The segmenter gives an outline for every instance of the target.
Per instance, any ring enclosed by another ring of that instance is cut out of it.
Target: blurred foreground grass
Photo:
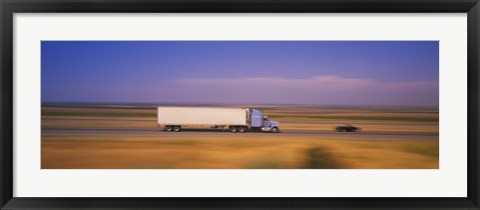
[[[254,140],[248,140],[237,137],[225,139],[218,138],[213,140],[201,137],[180,139],[176,138],[166,138],[159,140],[135,140],[128,137],[111,140],[104,140],[89,136],[89,140],[48,140],[42,141],[42,168],[105,168],[116,169],[139,168],[172,168],[239,169],[243,168],[256,169],[340,169],[371,169],[420,168],[433,169],[438,168],[438,142],[398,142],[364,141],[360,142],[344,140],[328,140],[311,137],[298,138],[284,137],[266,137]]]

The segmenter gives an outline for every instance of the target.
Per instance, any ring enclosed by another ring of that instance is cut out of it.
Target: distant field
[[[280,107],[268,108],[262,108],[271,118],[286,119],[323,120],[350,120],[357,121],[361,120],[374,121],[403,121],[438,122],[438,110],[428,109],[423,109],[417,110],[412,108],[396,109],[379,109],[377,110],[373,108],[351,109],[345,110],[345,108],[334,109],[330,108],[312,108],[292,107],[278,108]],[[42,107],[42,116],[72,116],[95,117],[137,117],[156,118],[156,111],[155,107],[138,107],[134,108],[130,107],[124,108],[106,108],[90,107],[86,108],[72,107]]]
[[[205,129],[174,133],[162,132],[156,123],[156,106],[146,105],[131,106],[97,105],[43,105],[42,110],[42,168],[201,168],[344,168],[438,168],[439,151],[438,132],[438,109],[418,108],[335,107],[299,107],[277,106],[259,106],[271,120],[280,121],[281,134],[260,133],[234,134]],[[363,129],[358,133],[336,133],[334,129],[336,125],[352,124]]]

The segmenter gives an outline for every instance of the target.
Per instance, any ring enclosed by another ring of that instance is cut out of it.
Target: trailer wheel
[[[230,132],[234,133],[237,132],[237,127],[233,126],[230,127]]]
[[[175,132],[179,132],[181,130],[180,126],[174,126],[173,131]]]
[[[243,127],[239,127],[238,130],[238,132],[242,133],[245,132],[246,128],[242,126]]]
[[[273,127],[271,131],[273,132],[271,133],[279,133],[280,131],[278,127]]]
[[[165,131],[169,132],[172,131],[172,126],[165,126]]]

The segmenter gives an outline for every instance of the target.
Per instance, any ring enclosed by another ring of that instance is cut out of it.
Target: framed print
[[[478,1],[335,1],[168,1],[2,1],[2,84],[1,209],[104,208],[153,209],[277,209],[333,209],[381,208],[392,209],[478,209],[478,69]]]

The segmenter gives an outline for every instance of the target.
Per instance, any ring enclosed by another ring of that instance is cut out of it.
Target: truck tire
[[[273,127],[271,131],[273,133],[279,133],[280,131],[278,127]]]
[[[243,127],[239,127],[238,130],[238,132],[242,133],[245,132],[246,128],[242,126]]]
[[[165,126],[165,131],[169,132],[172,131],[172,126]]]
[[[233,126],[230,127],[230,132],[234,133],[237,132],[237,127]]]
[[[174,126],[173,131],[175,132],[179,132],[181,129],[181,127],[179,126]]]

